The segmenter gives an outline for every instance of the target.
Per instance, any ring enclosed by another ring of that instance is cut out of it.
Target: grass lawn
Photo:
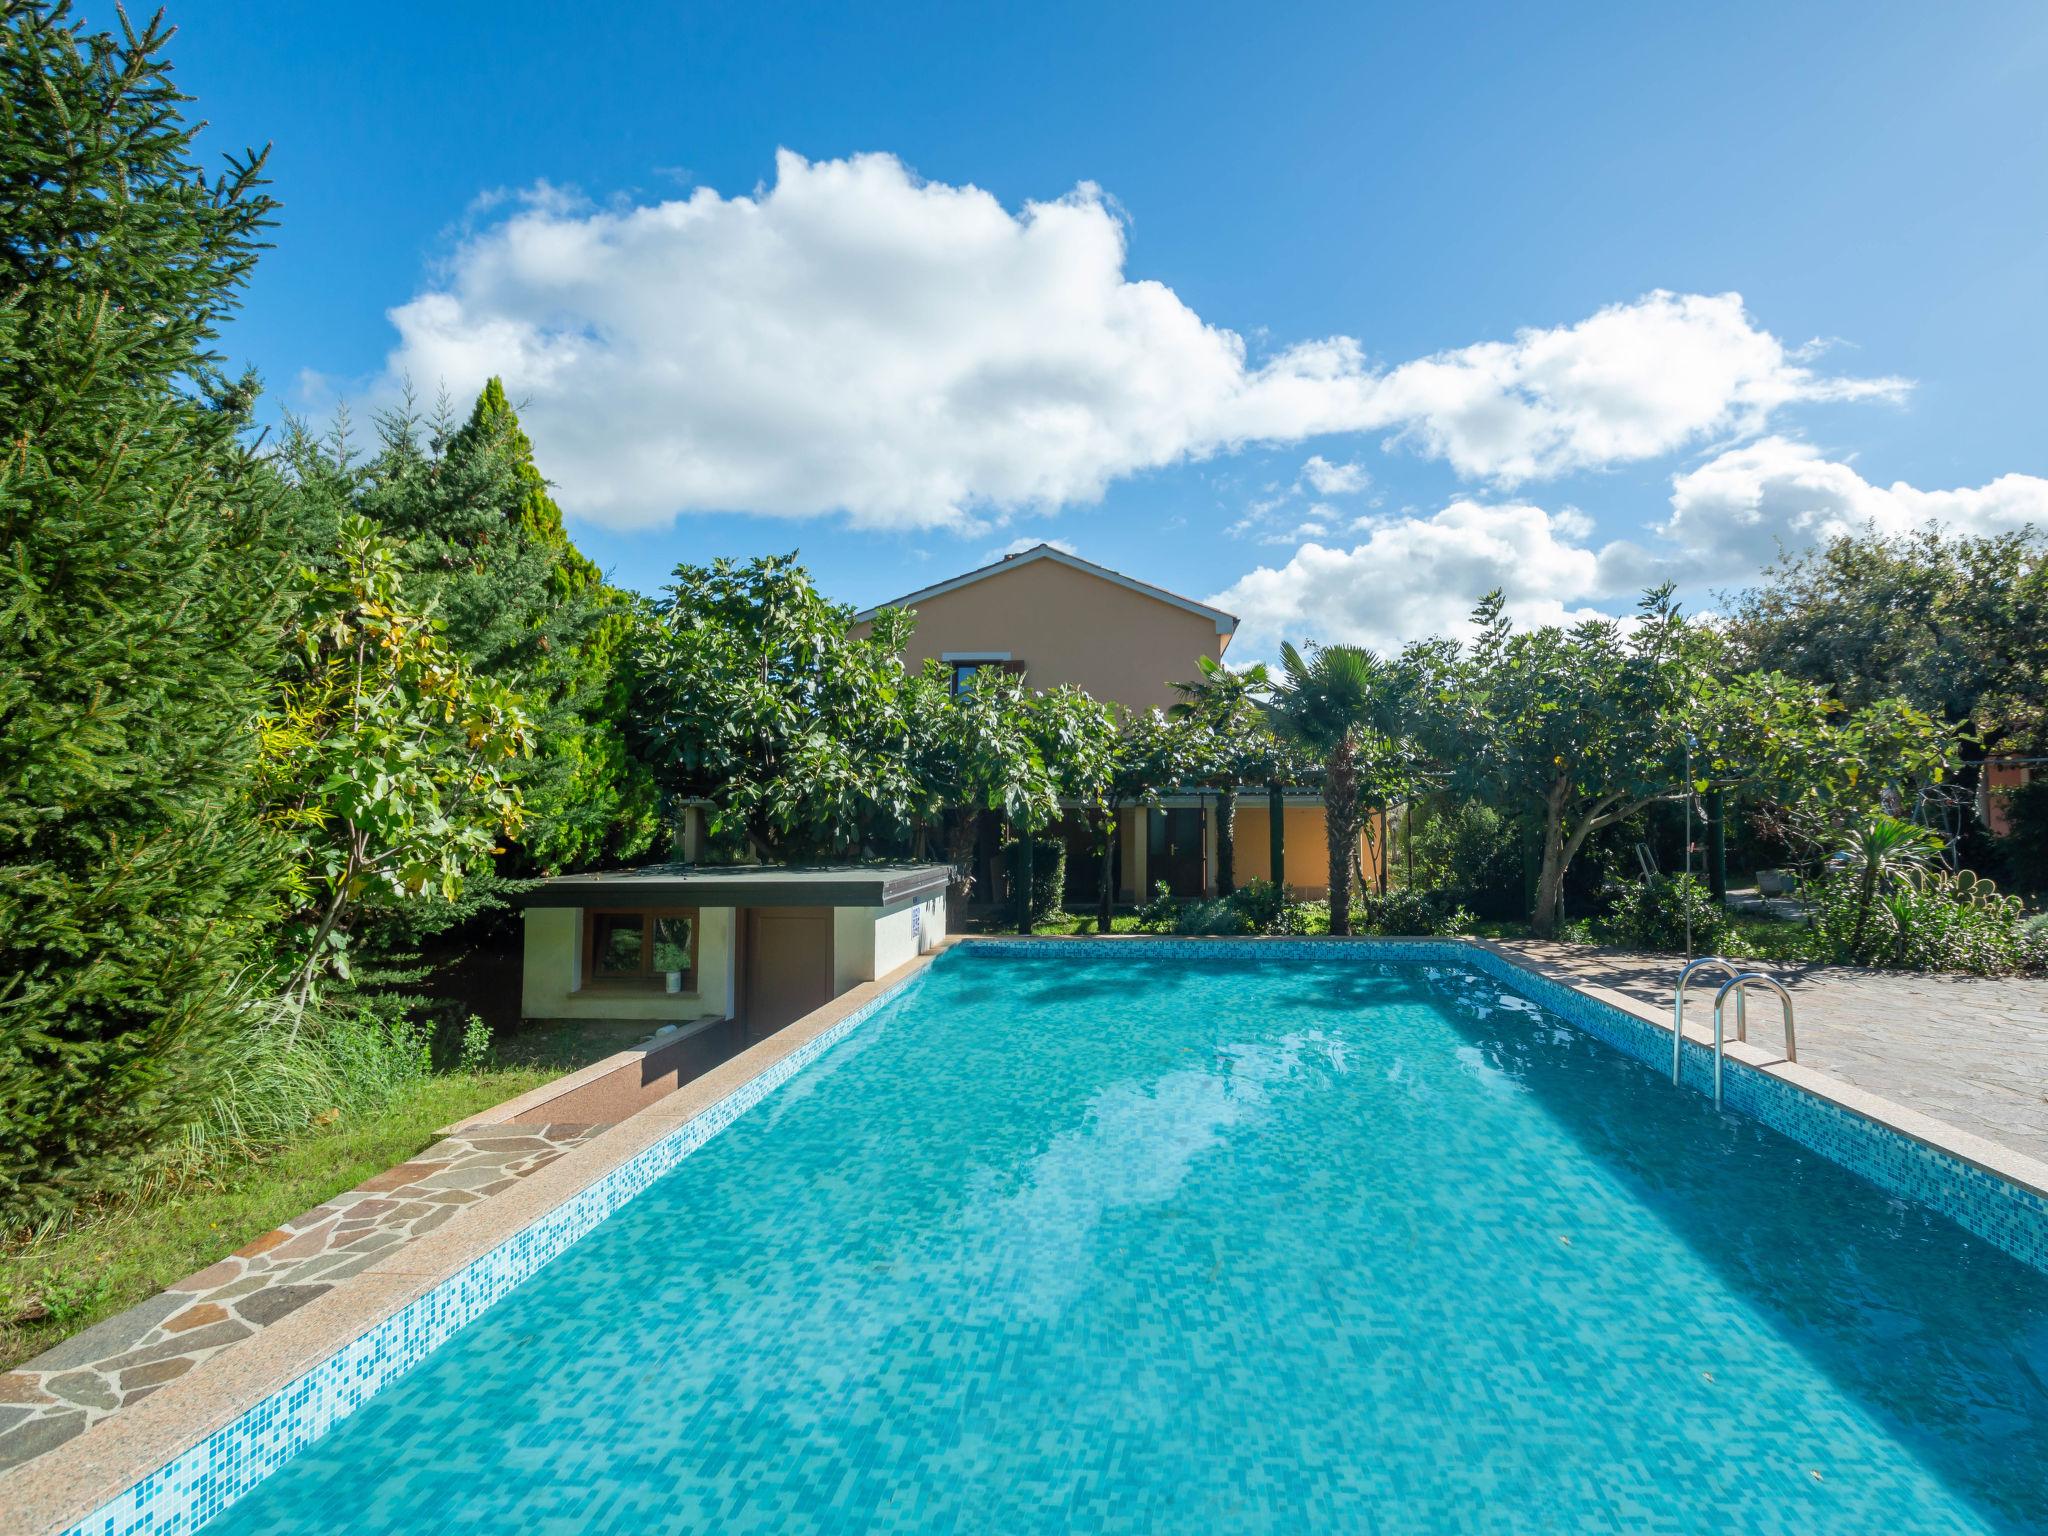
[[[1092,912],[1086,915],[1068,914],[1067,921],[1045,923],[1034,926],[1034,933],[1070,935],[1092,935],[1098,933],[1096,916]],[[1136,913],[1114,912],[1111,921],[1111,933],[1131,933],[1143,931]]]
[[[1013,914],[1007,910],[984,910],[966,914],[961,920],[958,932],[979,935],[1014,935],[1017,931]],[[1095,934],[1097,930],[1095,913],[1092,908],[1085,913],[1069,912],[1055,921],[1041,921],[1034,926],[1034,934],[1074,936]],[[1111,932],[1128,933],[1143,931],[1134,910],[1124,909],[1113,911]]]
[[[309,1208],[412,1156],[435,1140],[435,1131],[647,1037],[646,1022],[532,1024],[499,1036],[496,1065],[484,1072],[439,1074],[418,1081],[371,1114],[316,1129],[283,1146],[227,1162],[171,1187],[150,1188],[132,1199],[101,1206],[60,1228],[17,1239],[0,1248],[0,1370],[19,1364],[96,1321],[133,1305]]]
[[[1813,958],[1816,939],[1812,929],[1803,921],[1758,914],[1731,914],[1732,936],[1724,942],[1723,949],[1730,957],[1786,964],[1809,963]]]

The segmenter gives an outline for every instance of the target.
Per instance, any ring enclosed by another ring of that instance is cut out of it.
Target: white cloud
[[[1354,343],[1316,342],[1252,362],[1237,334],[1206,324],[1161,283],[1126,279],[1124,225],[1093,185],[1013,214],[981,189],[923,182],[885,154],[814,163],[783,152],[772,188],[728,199],[709,189],[653,206],[596,210],[541,196],[457,248],[441,284],[391,313],[400,337],[388,371],[463,394],[502,372],[569,510],[615,527],[660,524],[679,511],[742,510],[780,516],[845,510],[858,525],[967,527],[994,511],[1093,500],[1114,477],[1260,437],[1290,438],[1346,425],[1357,413],[1347,394],[1366,382]]]
[[[1755,325],[1737,294],[1683,296],[1658,290],[1633,303],[1611,305],[1576,325],[1519,332],[1512,343],[1486,342],[1401,365],[1379,380],[1378,404],[1405,439],[1466,475],[1510,483],[1604,465],[1653,458],[1714,437],[1761,431],[1773,411],[1794,401],[1898,397],[1908,386],[1898,379],[1844,379],[1819,375],[1794,351]]]
[[[1594,548],[1592,520],[1573,507],[1555,513],[1527,503],[1487,504],[1463,499],[1434,514],[1359,519],[1366,539],[1348,550],[1305,542],[1282,566],[1257,568],[1208,600],[1242,617],[1233,649],[1246,658],[1271,654],[1280,639],[1341,641],[1388,649],[1433,634],[1459,634],[1476,599],[1497,586],[1507,595],[1509,616],[1521,625],[1567,621],[1625,605],[1645,588],[1675,578],[1695,603],[1717,583],[1748,581],[1782,549],[1801,549],[1842,533],[1902,534],[1936,522],[1950,533],[1985,534],[2033,524],[2048,531],[2048,479],[2011,473],[1976,488],[1928,491],[1901,482],[1882,488],[1804,443],[1773,437],[1721,453],[1700,468],[1672,477],[1671,517],[1643,544],[1617,540]]]
[[[1831,460],[1810,445],[1773,436],[1723,452],[1696,470],[1673,477],[1672,517],[1658,530],[1708,573],[1728,579],[1745,579],[1778,555],[1780,548],[1794,550],[1868,528],[1894,536],[1937,522],[1953,533],[1980,534],[2008,531],[2032,523],[2048,529],[2048,478],[2009,473],[1975,489],[1923,490],[1899,481],[1887,487],[1870,484],[1849,463]]]
[[[1590,528],[1577,512],[1550,513],[1534,505],[1456,502],[1430,517],[1403,516],[1380,520],[1363,542],[1348,550],[1306,542],[1282,567],[1256,569],[1207,601],[1239,615],[1241,624],[1232,648],[1253,656],[1272,654],[1281,639],[1352,643],[1387,651],[1430,634],[1460,632],[1478,598],[1498,586],[1507,594],[1509,615],[1522,624],[1570,622],[1596,611],[1589,605],[1631,578],[1640,553],[1623,544],[1596,551],[1580,543]]]
[[[1351,337],[1314,339],[1254,357],[1238,333],[1206,323],[1163,284],[1127,276],[1125,228],[1112,202],[1091,183],[1012,213],[985,190],[922,181],[887,154],[816,163],[782,152],[773,185],[729,199],[708,188],[657,205],[596,208],[543,186],[461,240],[433,288],[391,312],[399,336],[387,373],[462,396],[502,373],[570,513],[620,528],[661,524],[680,512],[724,510],[799,516],[841,511],[866,527],[968,527],[1018,510],[1092,501],[1119,476],[1256,442],[1293,442],[1334,432],[1387,431],[1469,476],[1507,481],[1655,455],[1723,433],[1753,430],[1788,401],[1894,392],[1896,383],[1824,378],[1752,321],[1737,298],[1652,294],[1577,323],[1379,369]],[[1362,471],[1316,458],[1305,473],[1339,477]]]
[[[1370,476],[1362,466],[1356,463],[1334,464],[1320,455],[1313,455],[1303,466],[1302,476],[1319,495],[1329,496],[1351,494],[1362,490],[1370,481]]]

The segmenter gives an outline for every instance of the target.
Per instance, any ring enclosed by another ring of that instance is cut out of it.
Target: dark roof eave
[[[517,899],[526,908],[701,906],[748,907],[774,906],[883,908],[943,891],[951,876],[944,865],[914,865],[884,868],[831,870],[662,866],[643,869],[555,877]]]

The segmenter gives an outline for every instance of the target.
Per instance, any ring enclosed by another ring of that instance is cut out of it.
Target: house
[[[2032,782],[2034,761],[2011,754],[1996,754],[1986,759],[1980,779],[1977,800],[1978,814],[1993,837],[2010,836],[2015,826],[2009,797]]]
[[[783,1026],[863,982],[874,981],[936,945],[945,932],[948,866],[933,864],[702,867],[690,864],[667,865],[554,877],[520,898],[524,922],[522,1015],[550,1019],[641,1019],[670,1026],[736,1018],[755,1036]]]
[[[904,654],[909,667],[936,660],[963,686],[979,669],[1000,667],[1039,689],[1068,684],[1136,711],[1165,708],[1178,700],[1172,684],[1196,678],[1201,656],[1222,660],[1237,626],[1236,616],[1041,543],[988,565],[913,591],[880,606],[914,609],[918,626]],[[1120,901],[1142,900],[1162,880],[1177,897],[1213,895],[1216,889],[1216,794],[1190,789],[1164,795],[1160,806],[1123,812],[1111,872]],[[1323,897],[1328,866],[1323,807],[1315,790],[1288,790],[1282,799],[1286,882],[1304,897]],[[1255,788],[1240,795],[1235,821],[1235,871],[1238,882],[1271,877],[1268,796]],[[1068,814],[1052,832],[1067,846],[1067,903],[1078,910],[1094,904],[1097,888],[1096,838],[1078,814]],[[998,828],[986,817],[976,853],[976,892],[993,899],[1002,892]],[[1377,873],[1375,845],[1361,836],[1359,866],[1371,880]],[[857,614],[855,633],[865,633],[876,609]]]

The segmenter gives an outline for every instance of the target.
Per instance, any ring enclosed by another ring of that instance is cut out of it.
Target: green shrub
[[[1837,873],[1813,882],[1807,890],[1818,955],[1830,962],[1915,970],[1955,971],[1981,975],[2048,970],[2048,938],[2017,898],[1999,893],[1994,885],[1968,871],[1954,873],[1921,872],[1882,891],[1859,922],[1861,893],[1853,877]]]
[[[494,1054],[493,1033],[489,1024],[481,1016],[471,1013],[466,1021],[462,1037],[459,1061],[459,1069],[472,1074],[484,1072],[491,1064]]]
[[[1456,804],[1418,804],[1406,844],[1413,867],[1413,886],[1442,892],[1484,918],[1522,917],[1528,914],[1520,832],[1518,825],[1484,803],[1469,801]]]
[[[1182,902],[1172,894],[1166,881],[1155,882],[1152,896],[1138,907],[1136,914],[1137,924],[1141,930],[1161,933],[1174,931],[1179,918]]]
[[[1294,899],[1287,888],[1266,880],[1254,879],[1241,886],[1233,893],[1232,902],[1247,924],[1246,931],[1257,934],[1286,936],[1306,934],[1311,931],[1312,914],[1309,906]],[[1327,906],[1324,906],[1323,929],[1327,930]]]
[[[1358,930],[1388,936],[1453,936],[1471,932],[1475,922],[1474,915],[1461,904],[1453,892],[1398,888],[1383,895],[1367,895],[1358,918]]]
[[[1057,839],[1038,839],[1033,841],[1031,913],[1032,928],[1067,920],[1063,905],[1066,880],[1067,849],[1064,842]],[[1014,840],[1007,845],[1011,890],[1015,890],[1021,859],[1021,840]]]
[[[1631,887],[1613,911],[1593,929],[1599,940],[1633,949],[1656,951],[1683,951],[1689,939],[1694,953],[1710,953],[1720,949],[1732,930],[1727,913],[1701,880],[1687,874],[1661,875]]]
[[[279,1145],[302,1134],[310,1127],[377,1109],[432,1071],[428,1034],[409,1014],[388,1005],[310,1006],[302,1013],[287,1002],[251,1006],[245,1032],[232,1061],[216,1076],[214,1093],[186,1128],[179,1154],[188,1161],[205,1162],[223,1153]]]
[[[1172,929],[1177,934],[1204,936],[1250,935],[1256,932],[1238,906],[1228,897],[1206,900],[1195,900],[1180,904]]]

